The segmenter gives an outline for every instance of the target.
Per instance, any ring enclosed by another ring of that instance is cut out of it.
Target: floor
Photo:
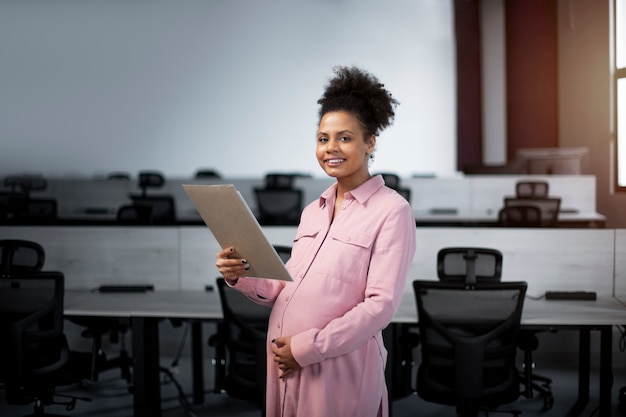
[[[162,348],[162,365],[171,370],[175,379],[168,378],[162,373],[162,403],[163,417],[261,417],[260,411],[247,402],[229,398],[226,394],[213,392],[212,367],[208,358],[205,365],[206,391],[204,404],[191,404],[191,365],[187,351]],[[56,391],[61,394],[74,395],[91,399],[89,402],[79,400],[72,411],[66,410],[65,406],[55,405],[46,407],[46,412],[75,417],[131,417],[133,413],[132,397],[117,370],[111,370],[102,374],[97,382],[92,382],[82,387],[72,386]],[[573,366],[549,364],[542,364],[541,373],[550,376],[553,380],[552,388],[555,404],[548,410],[542,410],[543,402],[540,398],[527,399],[521,398],[511,406],[520,410],[523,416],[563,417],[576,400],[577,388],[577,369]],[[455,417],[454,410],[449,407],[426,403],[414,394],[393,402],[392,417]],[[614,355],[614,381],[612,390],[613,416],[623,416],[618,409],[620,387],[626,386],[626,366],[620,358],[615,356],[624,355],[624,352]],[[598,392],[597,367],[593,366],[592,371],[591,389],[589,403],[580,415],[584,417],[597,417]],[[20,417],[32,413],[32,406],[10,406],[6,404],[2,387],[0,385],[0,417]],[[176,367],[170,365],[178,360]],[[205,357],[211,358],[210,353]]]

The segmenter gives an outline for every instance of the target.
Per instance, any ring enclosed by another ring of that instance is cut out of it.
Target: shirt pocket
[[[293,241],[292,252],[289,263],[290,267],[296,267],[301,264],[306,257],[306,255],[315,239],[319,235],[320,229],[311,229],[298,229],[297,233]]]
[[[374,241],[374,237],[364,233],[356,233],[352,231],[340,231],[332,234],[330,243],[326,248],[325,256],[328,276],[338,279],[345,282],[354,283],[360,280],[365,281],[371,253],[371,249]]]

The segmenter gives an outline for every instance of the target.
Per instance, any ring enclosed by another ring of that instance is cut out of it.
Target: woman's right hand
[[[249,269],[249,265],[245,259],[237,258],[229,258],[234,252],[234,247],[228,247],[217,253],[217,257],[216,266],[221,275],[232,284],[237,281],[240,276],[244,276],[247,269]]]

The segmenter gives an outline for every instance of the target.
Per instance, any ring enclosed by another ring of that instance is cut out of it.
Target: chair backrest
[[[43,176],[39,175],[14,175],[5,177],[4,182],[4,187],[10,187],[12,192],[21,191],[28,195],[29,195],[31,191],[39,191],[47,189],[47,180]]]
[[[542,220],[541,227],[556,227],[558,224],[558,218],[561,202],[561,198],[556,197],[548,198],[527,198],[505,197],[504,202],[504,207],[521,206],[535,206],[539,208],[541,212],[541,218]]]
[[[129,225],[147,225],[152,224],[152,207],[145,205],[122,205],[118,210],[116,215],[116,219],[117,223]]]
[[[194,176],[197,179],[218,179],[222,178],[221,174],[217,171],[212,169],[201,169],[197,171],[196,172]]]
[[[544,198],[548,197],[549,191],[549,183],[546,181],[518,181],[516,184],[516,197],[521,198]]]
[[[299,189],[285,189],[255,188],[254,191],[257,204],[259,221],[263,225],[298,225],[300,217],[303,208],[303,192]]]
[[[382,176],[386,186],[393,189],[397,191],[400,187],[400,178],[397,174],[385,172],[381,172],[383,173],[378,173],[374,175],[380,175]]]
[[[140,216],[145,216],[149,212],[148,224],[174,224],[176,221],[176,214],[175,201],[173,197],[168,195],[159,195],[143,196],[131,195],[131,199],[135,207],[136,213]]]
[[[22,212],[26,209],[28,201],[28,194],[21,192],[6,192],[2,191],[0,194],[0,223],[12,223],[16,213]]]
[[[519,205],[513,206],[503,207],[499,210],[497,224],[504,227],[542,227],[543,224],[541,211],[539,207],[532,205]]]
[[[159,188],[163,186],[165,182],[165,176],[159,172],[155,171],[140,171],[138,177],[138,184],[142,191],[142,195],[146,196],[148,188]]]
[[[128,173],[119,171],[121,172],[112,172],[107,175],[107,180],[110,181],[130,181],[131,177],[132,176]]]
[[[0,330],[3,340],[0,344],[0,379],[7,387],[7,397],[29,393],[25,386],[30,387],[53,384],[46,377],[62,368],[70,358],[63,330],[64,275],[60,272],[51,271],[13,274],[0,280]]]
[[[480,406],[492,407],[514,401],[519,397],[520,383],[516,364],[517,344],[524,299],[527,286],[525,282],[480,283],[469,289],[459,283],[417,280],[413,282],[414,292],[418,311],[419,331],[422,359],[418,370],[417,394],[426,401],[456,406],[459,416],[474,416]]]
[[[265,188],[270,189],[292,189],[294,184],[295,180],[298,176],[297,174],[283,173],[269,173],[265,175]]]
[[[27,224],[54,223],[57,218],[57,203],[56,199],[30,198],[23,203],[22,210],[14,212],[13,220],[18,223]]]
[[[31,241],[16,239],[4,239],[0,241],[0,278],[8,277],[10,273],[19,273],[36,272],[41,270],[45,262],[45,250],[41,245],[35,242]]]
[[[217,278],[217,284],[219,291],[224,319],[223,324],[223,334],[227,357],[227,369],[225,385],[225,389],[230,396],[251,401],[262,407],[265,399],[266,357],[266,348],[267,328],[271,309],[253,302],[238,291],[229,287],[223,278]]]
[[[503,257],[502,253],[496,249],[475,247],[447,247],[439,250],[437,257],[437,272],[440,281],[460,283],[466,285],[474,285],[478,282],[500,282],[502,271]]]

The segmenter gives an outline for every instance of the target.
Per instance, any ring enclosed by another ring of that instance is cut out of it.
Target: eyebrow
[[[347,130],[343,130],[336,133],[340,135],[345,134],[354,134],[354,132],[348,129],[345,129]],[[320,131],[318,131],[317,135],[328,135],[328,133]]]

